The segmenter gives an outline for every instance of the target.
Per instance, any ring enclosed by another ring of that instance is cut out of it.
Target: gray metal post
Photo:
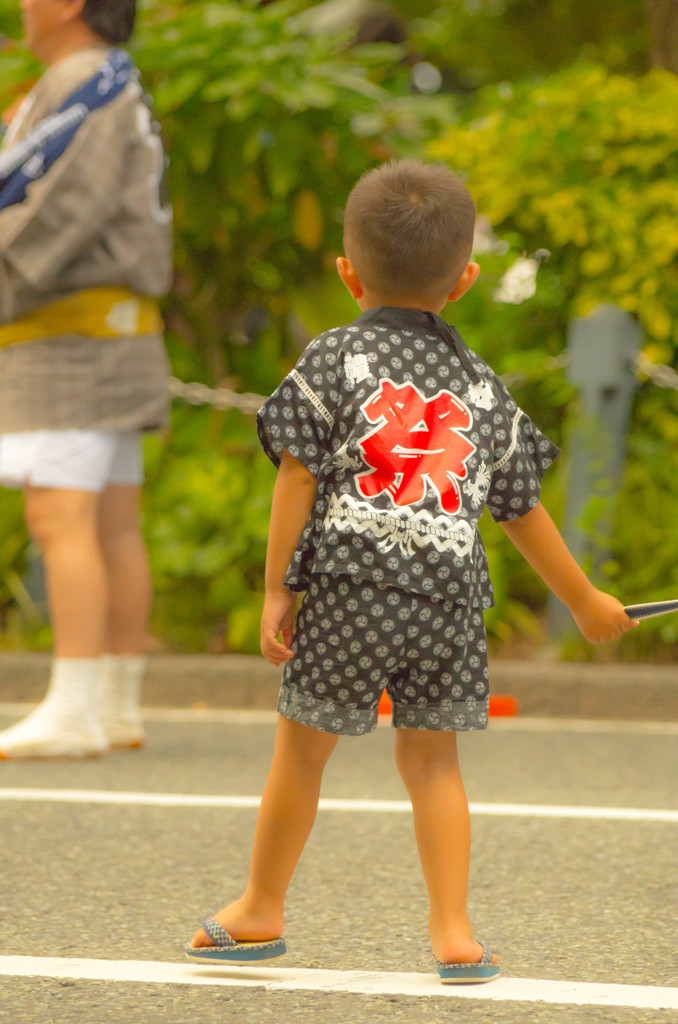
[[[595,576],[607,557],[616,497],[622,481],[631,404],[636,382],[634,364],[641,342],[641,331],[631,316],[616,306],[607,304],[599,307],[588,317],[572,320],[568,334],[568,377],[580,392],[580,406],[566,442],[565,454],[570,466],[566,512],[563,534],[568,546],[579,563]],[[577,631],[569,611],[555,597],[551,597],[549,608],[550,631],[553,638],[562,640]]]

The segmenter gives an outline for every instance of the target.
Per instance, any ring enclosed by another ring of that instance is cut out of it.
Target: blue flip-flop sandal
[[[443,984],[468,984],[489,982],[499,976],[500,970],[498,964],[492,964],[493,952],[481,943],[483,954],[480,960],[475,963],[443,963],[437,960],[439,976]]]
[[[203,962],[247,965],[282,957],[287,951],[286,942],[281,938],[260,942],[237,942],[212,916],[202,922],[201,926],[214,944],[213,946],[197,947],[190,945],[185,948],[185,955],[191,959]]]

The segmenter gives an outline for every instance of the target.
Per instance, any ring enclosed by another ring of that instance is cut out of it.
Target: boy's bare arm
[[[508,537],[553,592],[571,611],[578,627],[589,642],[596,643],[616,639],[637,624],[630,620],[619,601],[610,595],[596,589],[575,561],[551,518],[541,503],[521,518],[500,523]]]
[[[293,656],[289,646],[291,641],[294,615],[294,596],[284,585],[284,578],[300,537],[313,507],[317,482],[312,474],[285,449],[282,457],[273,493],[266,561],[265,586],[266,593],[261,623],[261,647],[263,656],[278,666]],[[282,643],[277,639],[280,633],[282,637]]]

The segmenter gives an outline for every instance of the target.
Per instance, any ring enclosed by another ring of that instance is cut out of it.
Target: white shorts
[[[20,488],[28,486],[100,492],[108,485],[140,485],[143,480],[143,461],[140,432],[113,432],[73,429],[58,430],[41,430],[0,435],[0,486]]]

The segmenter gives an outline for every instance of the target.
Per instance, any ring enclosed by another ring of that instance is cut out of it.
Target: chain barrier
[[[500,375],[500,378],[504,384],[508,388],[521,385],[533,380],[537,380],[544,376],[544,371],[551,371],[559,369],[563,369],[569,364],[569,355],[566,353],[561,353],[560,355],[546,358],[541,365],[532,372],[513,371]]]
[[[670,388],[678,391],[678,373],[672,368],[663,364],[655,364],[646,356],[640,352],[635,361],[635,369],[638,374],[648,377],[654,384],[662,388]]]
[[[225,387],[213,389],[206,385],[195,382],[184,382],[175,377],[170,377],[168,383],[168,389],[171,396],[182,400],[191,405],[210,405],[219,410],[234,408],[248,414],[255,414],[265,401],[265,397],[251,393],[238,393]]]
[[[252,393],[238,393],[228,388],[212,388],[199,382],[184,382],[175,377],[169,377],[168,389],[171,396],[194,406],[209,405],[219,410],[235,408],[246,414],[255,414],[267,399],[263,396]],[[648,377],[656,386],[678,390],[678,372],[665,364],[655,364],[641,352],[634,361],[634,369],[638,375]],[[551,371],[565,368],[570,360],[566,352],[557,356],[547,358],[537,372],[528,373],[520,372],[510,372],[500,376],[506,387],[518,386],[541,377],[544,371]]]

